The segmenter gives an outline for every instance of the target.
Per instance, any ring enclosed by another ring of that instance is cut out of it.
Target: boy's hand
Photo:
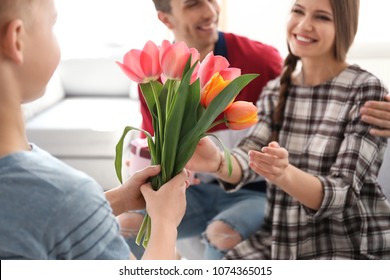
[[[121,186],[125,201],[128,206],[129,210],[144,209],[146,204],[143,196],[140,190],[140,187],[147,182],[149,178],[156,175],[160,173],[161,169],[159,165],[154,166],[150,166],[136,172]]]
[[[147,212],[151,218],[153,224],[157,223],[165,226],[171,225],[176,228],[180,223],[184,215],[186,206],[186,199],[185,192],[190,183],[188,179],[190,173],[184,170],[161,187],[158,191],[154,191],[150,183],[147,183],[141,186],[141,191],[146,201],[146,208]]]

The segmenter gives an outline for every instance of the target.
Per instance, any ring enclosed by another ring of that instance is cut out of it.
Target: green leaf
[[[151,135],[146,131],[142,129],[136,128],[130,126],[126,126],[123,132],[121,137],[116,146],[116,150],[115,161],[114,161],[116,173],[118,179],[121,184],[123,183],[122,174],[122,166],[123,152],[123,148],[124,140],[128,132],[132,130],[135,130],[143,132],[148,138],[148,140],[151,139],[151,144],[153,145],[148,147],[153,151],[154,150],[153,143],[153,139]]]
[[[182,81],[187,74],[189,70],[190,72],[190,69],[195,67],[197,63],[198,62],[194,63],[193,67],[191,67],[192,54],[190,54],[189,58],[188,58],[185,66],[183,72],[182,77]]]
[[[201,131],[202,134],[208,130],[210,126],[219,115],[224,111],[227,106],[239,93],[242,89],[254,79],[259,75],[255,74],[246,74],[241,76],[240,76],[235,79],[228,84],[228,86],[223,89],[220,94],[218,94],[206,109],[203,115],[199,121],[197,125],[196,130]]]
[[[228,173],[230,177],[232,173],[232,162],[231,155],[230,151],[218,137],[214,134],[209,133],[204,136],[209,136],[214,138],[218,141],[222,148],[224,152],[224,156],[225,160],[226,163],[228,168]]]
[[[135,242],[138,245],[140,245],[142,241],[142,240],[145,235],[146,230],[149,218],[149,215],[146,213],[144,217],[143,221],[138,232]]]
[[[195,151],[196,148],[199,141],[204,135],[204,134],[199,135],[195,134],[199,136],[189,139],[185,144],[186,148],[188,149],[183,149],[179,145],[179,149],[176,161],[175,170],[179,171],[183,169]],[[190,134],[194,134],[196,133],[192,133]]]
[[[197,116],[198,114],[198,108],[200,107],[204,108],[200,104],[200,83],[199,78],[197,81],[190,85],[189,89],[188,90],[188,95],[185,106],[185,116],[183,120],[182,127],[180,133],[180,139],[191,130],[194,129],[195,126],[198,120]]]
[[[199,120],[203,115],[205,111],[205,108],[201,105],[199,105],[197,109],[197,121],[199,121]]]
[[[151,113],[153,122],[156,121],[157,117],[157,112],[155,106],[155,100],[153,92],[153,87],[159,95],[163,86],[160,82],[156,81],[152,81],[148,83],[140,84],[140,86],[143,96],[144,97],[150,113]]]
[[[173,103],[169,105],[172,109],[168,115],[167,114],[167,119],[164,134],[164,141],[162,153],[161,164],[163,165],[162,172],[162,183],[164,183],[175,175],[174,170],[176,159],[177,151],[184,113],[185,113],[185,107],[186,101],[190,93],[190,82],[191,76],[196,66],[195,64],[184,76],[180,85],[177,92],[177,96],[175,97]]]
[[[184,168],[185,165],[191,157],[196,148],[196,146],[199,141],[205,134],[214,121],[224,110],[227,106],[239,93],[242,89],[254,79],[259,75],[255,74],[246,74],[241,76],[240,76],[230,82],[228,86],[223,89],[219,95],[217,95],[207,108],[199,120],[195,127],[180,140],[179,147],[177,163],[179,168]]]
[[[167,81],[160,90],[161,92],[159,98],[160,105],[162,110],[161,111],[162,115],[161,116],[163,122],[163,126],[165,125],[166,117],[166,108],[168,100],[168,85],[170,82],[171,81]]]
[[[161,156],[163,143],[164,139],[163,138],[165,126],[166,118],[166,111],[165,109],[167,101],[168,96],[168,88],[166,84],[157,90],[159,90],[158,103],[160,104],[155,104],[155,107],[160,106],[159,110],[156,108],[157,113],[156,124],[152,124],[155,129],[155,135],[156,153],[155,158],[158,165],[161,161]]]

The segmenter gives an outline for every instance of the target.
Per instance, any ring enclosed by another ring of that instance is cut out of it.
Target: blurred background
[[[163,39],[171,37],[170,32],[158,21],[152,0],[57,0],[57,8],[59,13],[58,22],[56,27],[58,36],[62,47],[64,59],[79,57],[86,57],[108,55],[132,48],[142,47],[147,40],[159,42]],[[220,21],[221,30],[240,34],[272,45],[278,48],[282,54],[286,54],[285,37],[285,25],[292,0],[220,0],[222,11]],[[390,3],[386,0],[360,0],[361,5],[360,12],[360,22],[358,34],[356,38],[355,44],[374,43],[378,44],[390,42],[390,33],[387,29],[390,24]]]
[[[92,176],[106,189],[116,186],[119,182],[116,177],[114,166],[115,148],[125,126],[139,127],[141,122],[137,89],[137,85],[131,82],[120,70],[114,61],[121,61],[124,53],[133,48],[142,48],[148,39],[160,44],[163,39],[172,39],[172,33],[158,20],[152,0],[57,0],[58,19],[55,29],[62,51],[62,60],[43,97],[31,103],[24,105],[27,133],[30,141],[47,150],[60,159]],[[220,0],[222,11],[220,17],[220,30],[239,34],[275,46],[282,55],[286,55],[285,27],[292,0]],[[349,57],[350,63],[357,63],[378,76],[389,86],[390,82],[390,21],[389,13],[390,2],[386,0],[361,0],[361,10],[359,31]],[[124,178],[129,175],[125,163],[129,156],[128,145],[125,145],[122,173]],[[127,136],[126,142],[137,136],[136,132]]]

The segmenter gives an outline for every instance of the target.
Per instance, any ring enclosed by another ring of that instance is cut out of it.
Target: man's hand
[[[369,101],[365,103],[364,107],[361,108],[360,112],[362,116],[362,120],[367,123],[375,126],[379,128],[373,128],[369,131],[373,135],[383,137],[390,137],[390,95],[385,96],[386,101]]]

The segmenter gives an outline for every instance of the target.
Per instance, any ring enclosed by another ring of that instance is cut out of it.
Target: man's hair
[[[166,13],[170,13],[171,11],[171,0],[153,0],[153,2],[157,11],[161,11]]]

